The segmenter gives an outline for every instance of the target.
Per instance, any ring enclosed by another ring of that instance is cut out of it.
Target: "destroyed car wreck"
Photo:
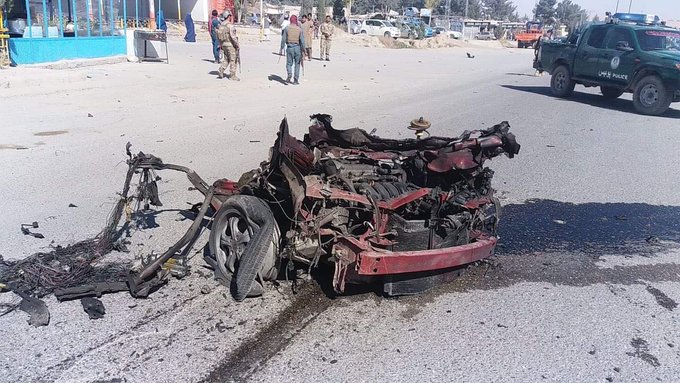
[[[421,139],[426,128],[414,121],[417,138],[396,140],[377,137],[359,129],[335,130],[330,115],[316,114],[303,141],[290,136],[287,120],[283,118],[268,160],[258,168],[243,174],[239,180],[219,179],[210,185],[187,167],[164,163],[160,158],[141,152],[133,156],[128,145],[129,167],[120,203],[110,221],[117,223],[134,202],[139,207],[160,206],[156,172],[171,170],[184,172],[193,186],[205,196],[203,203],[196,205],[196,218],[184,236],[163,254],[151,256],[130,269],[126,281],[65,288],[55,292],[58,298],[71,299],[127,289],[136,297],[144,297],[164,283],[170,274],[183,273],[184,261],[204,226],[210,231],[205,259],[219,281],[230,289],[237,301],[264,293],[265,282],[305,273],[323,263],[333,268],[332,287],[337,293],[346,292],[351,284],[381,283],[386,295],[414,294],[446,280],[460,267],[491,256],[497,241],[496,233],[500,207],[491,185],[493,171],[483,166],[486,160],[504,154],[511,158],[521,149],[506,121],[485,130],[467,131],[455,138],[429,136]],[[140,177],[136,195],[128,196],[131,180],[137,173]]]

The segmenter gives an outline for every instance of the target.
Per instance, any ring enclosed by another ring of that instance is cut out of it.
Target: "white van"
[[[396,27],[388,21],[376,19],[367,19],[369,20],[364,20],[361,26],[360,31],[361,34],[367,34],[373,36],[381,36],[388,37],[397,38],[401,36],[401,31]]]

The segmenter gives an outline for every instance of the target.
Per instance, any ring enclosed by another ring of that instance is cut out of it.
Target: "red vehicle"
[[[141,172],[142,197],[150,204],[160,204],[153,171],[168,169],[185,172],[194,186],[206,196],[192,227],[177,244],[139,270],[130,272],[128,284],[133,295],[144,296],[158,280],[158,274],[169,259],[187,251],[204,217],[213,217],[206,261],[213,268],[217,279],[230,288],[236,300],[263,294],[265,281],[298,274],[324,263],[334,267],[332,285],[336,292],[343,293],[349,284],[382,283],[385,295],[415,294],[449,278],[457,268],[490,256],[497,242],[496,229],[498,223],[499,201],[494,197],[491,182],[493,171],[484,167],[484,161],[502,154],[513,157],[520,148],[506,121],[486,130],[467,131],[457,138],[435,137],[396,140],[377,137],[359,129],[337,130],[332,127],[330,115],[311,115],[313,123],[302,141],[290,136],[286,118],[282,121],[269,160],[236,181],[221,179],[210,185],[189,169],[164,163],[156,157],[142,153],[131,157],[129,174]]]
[[[537,43],[543,35],[542,23],[538,22],[527,22],[525,32],[517,33],[515,37],[518,44],[518,48],[522,48],[535,47]]]

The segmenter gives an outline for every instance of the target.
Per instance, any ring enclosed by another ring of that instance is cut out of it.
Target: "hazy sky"
[[[680,0],[632,0],[631,13],[648,13],[658,15],[661,19],[674,20],[680,20]],[[590,12],[590,17],[597,13],[602,20],[606,11],[610,11],[613,13],[616,9],[617,0],[571,0]],[[514,3],[520,16],[527,14],[531,17],[536,0],[513,0]],[[627,12],[631,0],[619,0],[619,11]]]

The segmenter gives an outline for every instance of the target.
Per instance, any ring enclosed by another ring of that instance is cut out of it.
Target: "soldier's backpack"
[[[224,43],[225,42],[230,42],[229,29],[228,25],[224,24],[221,24],[217,30],[217,36],[220,41],[220,42]]]

